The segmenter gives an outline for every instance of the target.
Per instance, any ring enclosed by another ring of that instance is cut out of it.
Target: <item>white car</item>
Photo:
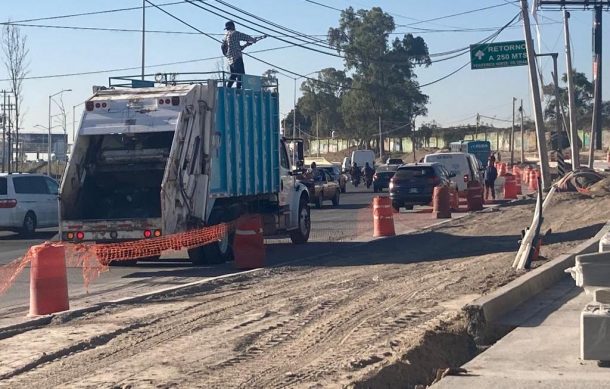
[[[455,175],[454,181],[457,185],[458,192],[466,192],[468,182],[473,181],[478,181],[483,187],[483,170],[482,166],[474,155],[468,153],[456,152],[445,152],[441,153],[428,154],[424,158],[424,162],[428,163],[437,162],[443,165],[449,172]]]
[[[39,174],[12,174],[0,173],[0,230],[15,231],[25,235],[32,235],[38,227],[53,227],[58,226],[58,183],[53,179],[47,176]]]

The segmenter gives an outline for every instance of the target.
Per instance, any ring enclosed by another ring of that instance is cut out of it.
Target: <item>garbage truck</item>
[[[65,242],[121,242],[153,238],[233,221],[247,213],[257,213],[263,216],[265,237],[289,237],[296,245],[307,242],[311,228],[308,189],[295,179],[303,165],[303,140],[281,138],[279,128],[279,105],[277,85],[265,84],[261,78],[248,76],[241,89],[226,88],[223,76],[207,79],[208,74],[199,75],[201,80],[194,80],[191,73],[187,81],[179,81],[176,74],[157,76],[155,81],[142,80],[137,77],[111,77],[109,87],[94,87],[94,94],[86,102],[70,158],[60,187],[60,237]],[[189,250],[189,257],[195,265],[220,263],[231,259],[233,232],[228,232],[219,241]]]

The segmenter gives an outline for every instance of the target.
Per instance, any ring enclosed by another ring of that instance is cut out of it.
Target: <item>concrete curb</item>
[[[597,252],[599,240],[610,230],[610,222],[608,222],[595,236],[575,247],[568,253],[564,254],[525,274],[487,295],[481,297],[468,304],[463,308],[469,320],[469,332],[476,338],[480,339],[482,335],[489,332],[488,326],[498,322],[501,317],[557,282],[565,276],[564,270],[574,265],[575,257],[580,254]]]

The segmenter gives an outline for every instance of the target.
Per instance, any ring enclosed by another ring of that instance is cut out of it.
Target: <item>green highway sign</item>
[[[518,66],[527,65],[526,45],[524,40],[518,41],[499,42],[491,43],[470,45],[471,69],[482,69],[502,67]]]

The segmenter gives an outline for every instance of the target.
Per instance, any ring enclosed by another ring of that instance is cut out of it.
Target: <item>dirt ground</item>
[[[521,229],[530,224],[534,206],[533,200],[522,200],[494,210],[473,214],[426,231],[375,241],[345,250],[337,256],[280,268],[272,268],[206,284],[184,292],[149,299],[139,303],[106,307],[102,310],[19,333],[0,334],[0,387],[94,387],[127,388],[156,387],[254,388],[413,387],[416,383],[427,384],[433,377],[432,367],[440,368],[465,362],[475,346],[462,331],[461,307],[475,298],[491,291],[519,276],[511,267]],[[610,196],[592,199],[579,194],[562,193],[556,195],[545,216],[545,229],[552,228],[553,232],[542,249],[542,256],[553,258],[593,236],[610,218]]]

